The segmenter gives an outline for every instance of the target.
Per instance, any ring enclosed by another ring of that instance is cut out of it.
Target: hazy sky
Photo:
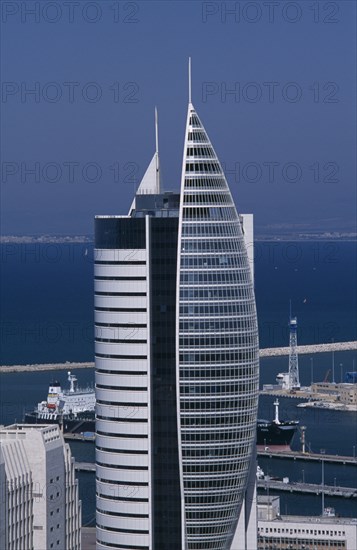
[[[138,184],[154,151],[154,106],[159,110],[161,164],[165,189],[179,189],[187,100],[187,59],[191,54],[193,69],[193,101],[227,173],[227,177],[239,212],[254,212],[257,231],[272,230],[290,224],[309,230],[354,230],[356,217],[356,108],[356,4],[353,0],[329,2],[315,1],[166,2],[101,0],[96,2],[29,0],[25,2],[2,1],[1,58],[2,87],[1,108],[1,194],[2,234],[64,233],[91,234],[94,214],[126,214]]]

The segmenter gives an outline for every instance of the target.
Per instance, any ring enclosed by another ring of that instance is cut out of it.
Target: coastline
[[[324,242],[357,242],[357,234],[353,232],[329,233],[321,232],[323,233],[293,234],[267,234],[261,233],[254,236],[254,242],[275,242],[279,243],[290,242],[315,242],[319,241]],[[0,236],[0,244],[79,244],[83,243],[90,244],[94,244],[94,235],[4,235]]]

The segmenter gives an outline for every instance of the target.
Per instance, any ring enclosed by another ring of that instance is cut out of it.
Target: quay
[[[54,370],[71,370],[89,368],[94,368],[94,362],[67,362],[63,363],[38,364],[18,365],[0,365],[0,373],[31,372]],[[353,351],[357,350],[357,341],[352,341],[348,342],[336,342],[323,344],[298,346],[297,350],[299,354],[306,354],[321,353],[335,351]],[[268,348],[260,349],[260,357],[267,357],[288,356],[290,348],[288,347],[279,347],[275,348]]]
[[[310,387],[302,387],[298,389],[291,390],[277,385],[269,384],[265,384],[262,390],[259,391],[259,395],[308,400],[306,402],[298,404],[297,407],[302,408],[308,408],[347,412],[357,412],[357,384],[354,384],[352,388],[348,387],[348,395],[345,388],[351,385],[340,383],[315,383]]]
[[[316,395],[316,401],[310,401],[303,403],[298,404],[297,407],[302,408],[307,408],[328,410],[348,412],[357,412],[357,404],[350,404],[344,403],[340,401],[327,401],[327,396],[325,393],[325,398],[321,400],[321,394],[314,394],[314,400]]]
[[[289,450],[283,451],[275,451],[268,448],[265,450],[257,450],[257,455],[260,457],[286,459],[310,461],[315,461],[329,463],[347,465],[357,466],[357,457],[317,453],[296,451]],[[65,433],[64,438],[71,441],[76,441],[95,442],[95,434],[92,435]]]
[[[65,440],[76,441],[84,441],[91,442],[95,441],[95,434],[87,435],[84,433],[73,433],[67,432],[63,434],[63,436]]]
[[[321,462],[348,465],[352,465],[357,466],[357,458],[352,456],[346,456],[334,455],[319,453],[315,453],[307,452],[303,453],[299,451],[275,451],[268,448],[265,450],[258,450],[257,455],[261,457],[273,458],[288,459],[298,460],[313,461],[317,461]]]
[[[265,387],[264,389],[259,391],[259,395],[265,395],[277,397],[283,397],[299,399],[311,399],[312,396],[312,392],[305,389],[298,389],[293,391],[286,389],[281,389]],[[323,401],[326,397],[326,395],[318,394],[314,393],[314,399]]]
[[[331,486],[319,484],[315,484],[295,482],[286,482],[269,479],[257,479],[257,488],[267,491],[282,491],[294,493],[296,492],[308,494],[314,494],[318,495],[323,493],[328,496],[350,498],[357,498],[357,489],[353,488],[337,486]]]
[[[273,458],[298,460],[311,461],[315,461],[329,463],[347,465],[357,466],[357,457],[316,453],[307,452],[303,453],[300,451],[275,451],[268,448],[265,450],[257,450],[257,455],[260,457]],[[95,434],[91,435],[67,433],[64,433],[64,439],[72,441],[76,441],[95,442]]]
[[[332,486],[317,484],[294,482],[286,482],[278,480],[266,479],[257,479],[257,488],[267,491],[278,491],[295,492],[318,495],[322,493],[329,496],[349,498],[357,498],[357,488],[352,488],[340,486]],[[75,462],[75,470],[83,472],[95,472],[95,464],[87,462]]]
[[[89,462],[79,462],[75,461],[74,463],[76,472],[77,471],[88,472],[95,472],[96,468],[95,463]]]

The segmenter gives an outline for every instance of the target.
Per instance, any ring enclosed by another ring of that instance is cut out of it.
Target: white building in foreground
[[[57,425],[27,425],[15,424],[7,427],[0,427],[0,490],[1,494],[0,529],[0,548],[8,550],[14,549],[39,550],[80,550],[81,504],[78,498],[78,485],[74,473],[74,465],[69,447],[65,442]]]
[[[345,518],[333,516],[300,516],[280,515],[279,497],[263,496],[258,495],[258,550],[295,550],[299,549],[310,550],[324,550],[333,549],[356,550],[357,546],[357,518]]]

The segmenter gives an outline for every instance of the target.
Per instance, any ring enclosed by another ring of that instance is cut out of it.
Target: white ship
[[[39,423],[44,424],[57,423],[62,425],[65,432],[75,432],[94,431],[95,427],[95,393],[94,389],[89,387],[84,389],[77,386],[77,378],[68,370],[68,380],[71,387],[67,390],[63,390],[60,383],[56,381],[50,384],[48,392],[47,400],[39,402],[34,411],[25,414],[25,423]]]

